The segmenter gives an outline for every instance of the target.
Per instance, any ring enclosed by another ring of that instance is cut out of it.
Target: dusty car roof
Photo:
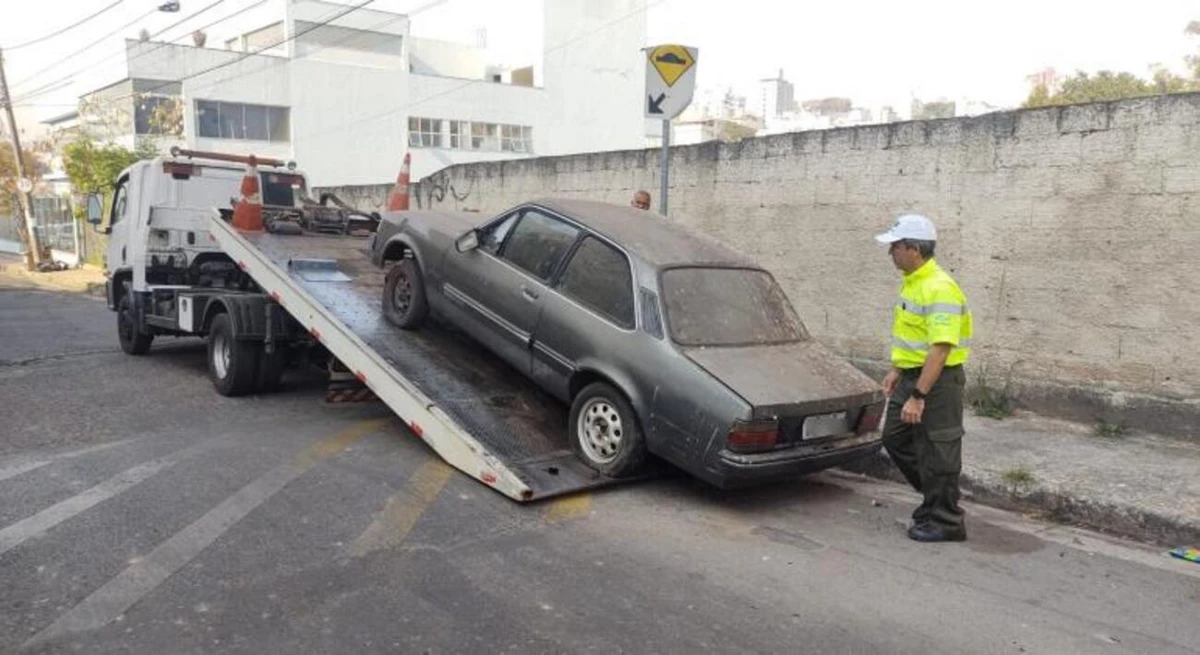
[[[586,200],[543,198],[531,202],[573,219],[594,231],[613,240],[638,257],[655,266],[694,263],[758,266],[754,261],[745,255],[694,229],[677,224],[665,219],[656,213],[627,206]]]

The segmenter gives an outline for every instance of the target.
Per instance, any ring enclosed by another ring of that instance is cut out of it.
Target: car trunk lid
[[[802,341],[788,344],[689,348],[684,350],[685,355],[752,405],[752,420],[775,419],[779,421],[780,443],[853,433],[866,406],[882,402],[882,394],[877,384],[864,374],[814,341]]]

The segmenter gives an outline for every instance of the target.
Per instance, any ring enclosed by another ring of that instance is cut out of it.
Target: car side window
[[[110,226],[116,224],[124,219],[127,210],[128,202],[127,203],[128,177],[119,181],[114,197],[111,213]]]
[[[560,290],[569,297],[626,328],[634,328],[634,301],[631,269],[627,257],[617,249],[595,237],[589,236],[583,240],[567,265],[559,285]]]
[[[559,263],[578,237],[579,230],[572,225],[535,210],[523,210],[518,220],[501,252],[501,257],[543,281],[549,281]]]
[[[480,249],[490,253],[494,255],[498,253],[506,237],[516,223],[519,214],[515,212],[499,221],[494,222],[481,230]]]

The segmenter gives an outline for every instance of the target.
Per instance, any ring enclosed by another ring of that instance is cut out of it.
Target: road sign
[[[17,186],[19,192],[24,193],[28,193],[32,191],[33,185],[31,181],[27,178],[23,177],[19,179]]]
[[[647,55],[645,113],[645,117],[666,120],[674,118],[684,111],[693,99],[698,49],[674,44],[667,44],[644,49]]]

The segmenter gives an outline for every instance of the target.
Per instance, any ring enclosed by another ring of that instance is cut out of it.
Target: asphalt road
[[[296,371],[280,394],[239,399],[216,396],[205,375],[202,343],[191,339],[157,343],[148,357],[125,357],[116,346],[113,315],[98,300],[12,289],[0,293],[0,652],[165,653],[402,653],[747,652],[780,653],[1200,653],[1200,567],[1133,544],[968,504],[970,542],[921,546],[906,539],[900,524],[915,497],[900,486],[829,473],[767,488],[727,494],[679,475],[532,505],[519,505],[447,467],[380,405],[325,405],[320,380]]]

